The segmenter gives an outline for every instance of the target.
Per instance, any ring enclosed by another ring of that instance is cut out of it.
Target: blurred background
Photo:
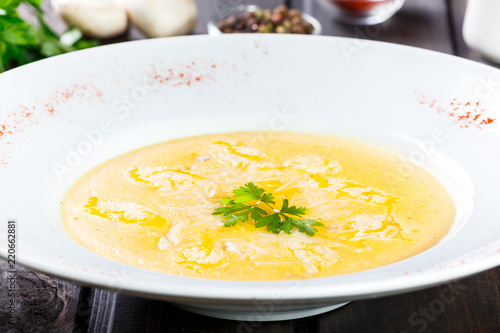
[[[497,18],[500,14],[500,1],[491,0],[281,0],[99,0],[0,0],[0,71],[43,58],[94,46],[139,39],[194,34],[241,33],[304,33],[378,40],[416,46],[452,54],[480,61],[487,60],[500,61],[500,47],[496,41],[500,28]],[[283,16],[283,6],[290,7],[292,16]],[[304,23],[303,28],[296,17],[293,25],[293,16],[300,15]],[[462,25],[467,12],[466,26]],[[469,1],[469,11],[465,10]]]

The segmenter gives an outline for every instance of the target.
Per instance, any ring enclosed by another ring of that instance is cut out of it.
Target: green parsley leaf
[[[86,40],[82,39],[82,34],[78,29],[72,28],[61,36],[54,33],[45,21],[41,7],[42,0],[0,0],[0,73],[13,66],[17,66],[21,65],[44,58],[91,47],[98,45],[98,42],[94,40]],[[34,15],[37,21],[34,25],[25,20],[18,14],[17,9],[21,4],[27,7]]]
[[[298,216],[304,215],[306,211],[306,208],[304,207],[299,207],[293,206],[289,207],[289,201],[286,199],[284,199],[283,202],[282,207],[280,211],[280,213],[284,214],[288,214]]]
[[[19,0],[0,0],[0,9],[8,13],[15,10],[20,4],[23,1]]]
[[[242,203],[234,203],[234,200],[231,204],[231,202],[227,203],[225,207],[220,207],[215,209],[213,215],[221,215],[228,216],[232,215],[237,212],[244,210],[247,210],[251,207],[247,205]],[[226,202],[228,202],[227,199]]]
[[[282,222],[279,213],[276,213],[269,215],[258,220],[255,226],[256,227],[262,227],[267,225],[267,230],[272,232],[276,234],[280,233],[282,226]]]
[[[234,226],[238,221],[244,222],[248,221],[249,215],[255,220],[261,219],[262,215],[267,214],[267,211],[255,206],[251,206],[241,203],[235,203],[232,199],[229,198],[221,200],[227,206],[218,208],[214,210],[213,215],[222,215],[228,219],[224,223],[225,227]]]
[[[265,194],[265,190],[256,186],[251,181],[243,186],[241,186],[237,189],[233,190],[233,193],[235,197],[234,202],[239,203],[253,201],[260,201],[274,204],[273,198],[272,194]]]
[[[245,222],[249,221],[250,217],[254,220],[256,228],[267,226],[268,231],[278,234],[282,231],[290,235],[295,226],[299,232],[303,232],[312,237],[318,230],[311,226],[324,226],[318,220],[293,218],[288,215],[299,217],[304,216],[307,208],[303,207],[289,206],[289,199],[283,199],[282,206],[279,211],[270,205],[275,204],[272,193],[266,193],[264,189],[257,186],[254,183],[250,182],[232,191],[235,197],[231,198],[222,199],[221,203],[225,206],[214,209],[213,215],[222,215],[225,219],[223,224],[227,227],[233,226],[240,222]],[[271,209],[271,213],[258,205],[263,205]]]
[[[36,38],[30,32],[31,28],[29,24],[17,17],[13,16],[0,16],[0,39],[4,42],[9,44],[20,45],[36,45],[38,42]]]
[[[294,226],[289,217],[286,217],[284,223],[283,221],[282,230],[286,233],[290,235],[293,229],[293,225]]]
[[[256,220],[256,221],[261,219],[263,215],[267,214],[269,213],[265,210],[258,207],[251,207],[250,209],[250,213],[253,219]]]
[[[233,226],[237,224],[241,219],[239,216],[231,216],[231,217],[224,221],[224,226],[227,227]]]
[[[266,194],[262,195],[261,200],[262,202],[270,204],[275,204],[274,200],[273,202],[274,197],[273,199],[273,194],[271,193],[264,193]]]
[[[32,5],[37,8],[40,8],[41,4],[43,0],[26,0],[24,1]]]
[[[313,236],[318,230],[315,228],[310,226],[322,226],[324,225],[316,220],[310,220],[296,219],[287,217],[286,220],[288,220],[288,223],[292,224],[301,232],[303,232],[310,236]]]

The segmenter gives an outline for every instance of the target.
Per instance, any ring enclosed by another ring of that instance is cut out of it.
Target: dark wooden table
[[[6,262],[0,259],[0,332],[198,332],[383,332],[500,332],[500,268],[493,269],[474,276],[437,287],[400,295],[354,302],[340,309],[313,317],[290,321],[242,324],[235,321],[220,320],[196,315],[182,310],[168,303],[139,298],[104,290],[94,289],[59,280],[24,268],[19,267],[18,285],[20,290],[18,316],[20,320],[16,328],[7,327]],[[407,0],[403,10],[381,27],[373,39],[415,46],[460,56],[478,61],[483,61],[476,53],[467,48],[462,39],[461,28],[467,0]],[[323,25],[325,35],[370,38],[366,28],[341,25],[329,19],[318,7],[314,0],[288,0],[291,5],[317,17]],[[216,11],[243,0],[199,0],[200,18],[195,33],[206,33],[206,23]],[[128,31],[126,36],[102,42],[109,43],[144,38],[137,30],[133,28]],[[278,0],[259,1],[272,6],[285,2]],[[56,26],[61,26],[60,20],[52,15],[50,21]]]

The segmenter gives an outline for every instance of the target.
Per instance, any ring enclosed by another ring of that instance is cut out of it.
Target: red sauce
[[[361,14],[370,12],[378,6],[391,2],[393,0],[329,0],[339,7],[344,10]]]

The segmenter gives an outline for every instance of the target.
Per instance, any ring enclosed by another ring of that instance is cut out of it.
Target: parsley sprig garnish
[[[44,13],[41,6],[42,0],[0,0],[0,73],[13,66],[18,66],[44,58],[91,47],[98,45],[98,41],[82,39],[82,32],[74,28],[70,29],[60,36],[53,31],[46,22],[44,17]],[[31,12],[31,17],[36,23],[29,22],[19,15],[19,7],[23,5],[26,12]]]
[[[257,228],[267,226],[267,230],[277,234],[283,231],[289,235],[294,227],[312,237],[318,230],[313,226],[324,226],[315,219],[302,219],[306,212],[306,207],[289,206],[289,199],[284,199],[280,210],[274,207],[275,203],[273,193],[266,193],[264,189],[257,186],[254,183],[250,182],[233,190],[233,198],[222,199],[221,203],[225,206],[214,209],[213,215],[221,215],[225,218],[224,225],[227,227],[233,226],[240,222],[248,222],[251,216]],[[270,213],[267,208],[272,212]]]

